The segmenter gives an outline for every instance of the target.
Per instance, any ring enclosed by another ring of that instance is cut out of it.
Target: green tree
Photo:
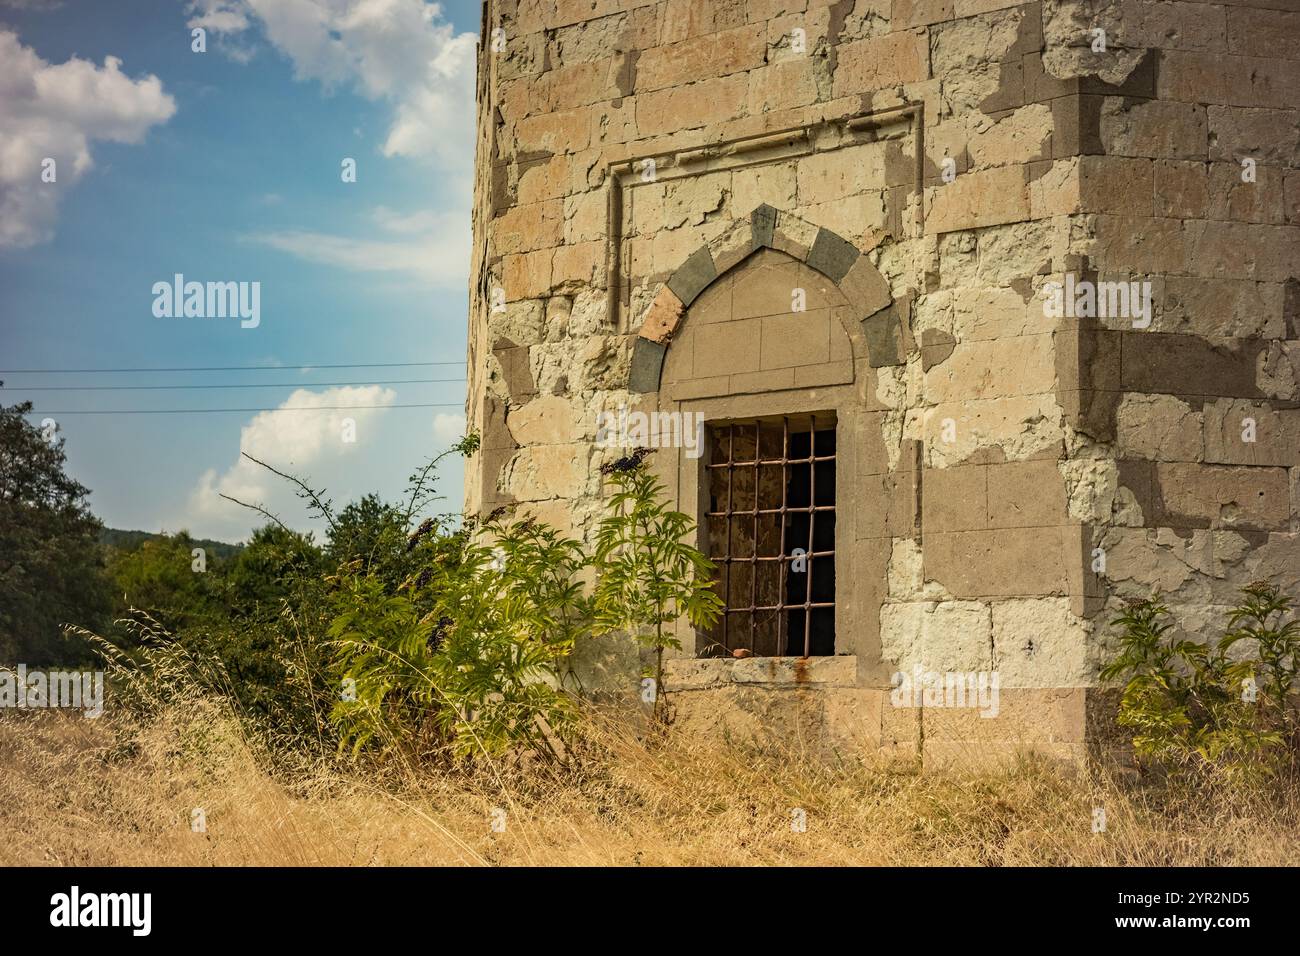
[[[27,402],[0,408],[0,661],[45,664],[82,661],[88,653],[84,643],[64,637],[61,628],[65,623],[100,625],[107,619],[109,602],[102,549],[97,540],[102,526],[88,508],[89,490],[65,474],[64,440],[48,441],[41,428],[27,421],[33,405]]]
[[[377,494],[371,493],[349,504],[339,512],[330,533],[326,554],[335,566],[356,562],[358,570],[365,573],[379,573],[388,578],[396,576],[398,581],[402,579],[409,563],[402,558],[409,553],[407,546],[409,531],[406,517],[401,508],[383,502]]]
[[[304,609],[323,592],[322,576],[329,565],[310,534],[302,534],[275,524],[268,524],[254,531],[244,549],[226,566],[224,574],[224,599],[231,619],[276,620],[286,608]]]
[[[187,536],[162,539],[124,566],[131,572],[127,606],[108,639],[92,632],[84,633],[106,660],[125,669],[131,699],[147,708],[193,690],[229,702],[251,730],[273,733],[279,743],[332,742],[327,719],[333,692],[326,675],[329,652],[324,640],[331,583],[321,551],[308,536],[273,523],[258,529],[232,561],[216,563],[206,575],[191,571]]]
[[[221,563],[214,555],[205,559],[207,570],[200,572],[193,569],[195,542],[186,531],[173,535],[162,535],[142,541],[138,547],[127,551],[113,550],[108,562],[108,573],[113,586],[115,602],[114,613],[119,617],[131,608],[146,610],[162,626],[173,632],[220,612],[218,578],[221,572]]]

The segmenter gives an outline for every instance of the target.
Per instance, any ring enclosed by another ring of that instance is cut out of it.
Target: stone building
[[[509,503],[583,538],[602,510],[601,464],[625,453],[596,440],[600,413],[677,412],[703,416],[702,448],[663,447],[649,458],[680,509],[699,517],[700,547],[717,559],[727,623],[706,634],[680,627],[684,653],[670,663],[665,682],[680,727],[776,735],[805,745],[922,756],[927,763],[1028,748],[1078,756],[1102,726],[1097,670],[1112,646],[1108,624],[1124,601],[1161,590],[1187,634],[1212,635],[1241,584],[1265,577],[1300,593],[1300,3],[1283,0],[487,0],[482,19],[469,356],[469,418],[484,440],[467,473],[467,507],[477,513]],[[604,641],[582,652],[595,685],[633,694],[641,673],[635,647]],[[927,688],[936,673],[967,681],[972,700],[895,690],[901,676]],[[975,702],[991,674],[998,679],[997,705]]]

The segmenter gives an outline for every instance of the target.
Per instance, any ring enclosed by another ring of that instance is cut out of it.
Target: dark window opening
[[[706,537],[708,554],[717,566],[714,584],[726,608],[707,636],[703,651],[708,656],[747,651],[755,656],[828,656],[834,654],[834,564],[836,431],[832,413],[713,425],[708,432]]]

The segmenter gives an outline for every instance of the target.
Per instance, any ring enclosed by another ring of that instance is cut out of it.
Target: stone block
[[[936,582],[957,598],[1065,595],[1069,593],[1067,561],[1079,559],[1064,548],[1066,528],[1014,528],[1007,529],[938,533],[927,536],[923,553],[925,578]]]
[[[677,87],[696,80],[717,78],[762,66],[765,60],[766,46],[766,32],[764,24],[751,24],[655,47],[641,52],[636,65],[636,84],[638,95],[667,87]]]
[[[1239,163],[1243,156],[1254,156],[1260,163],[1281,166],[1300,166],[1300,112],[1295,109],[1269,109],[1211,106],[1206,109],[1210,136],[1209,160]]]
[[[1164,218],[1205,218],[1208,214],[1210,198],[1208,173],[1204,162],[1168,160],[1157,160],[1154,167],[1155,215]]]
[[[1165,280],[1165,291],[1152,330],[1192,333],[1211,339],[1236,338],[1275,338],[1292,337],[1286,329],[1284,286],[1247,280],[1209,279],[1197,277],[1168,276]]]
[[[844,486],[854,489],[871,501],[878,503],[875,507],[859,509],[857,516],[856,534],[859,540],[909,537],[917,532],[918,504],[916,489],[918,472],[914,470],[900,470],[895,472],[865,475]]]
[[[708,246],[702,246],[689,256],[686,260],[673,274],[667,283],[670,290],[684,306],[689,306],[704,289],[717,277],[717,272]]]
[[[526,117],[515,125],[515,145],[518,150],[527,153],[575,153],[586,149],[590,141],[591,107],[582,107],[575,109]]]
[[[1293,467],[1300,466],[1300,408],[1273,409],[1266,404],[1241,400],[1221,399],[1205,405],[1202,416],[1204,423],[1204,458],[1206,462],[1220,464],[1254,465]]]
[[[931,367],[925,374],[926,397],[935,403],[960,401],[973,396],[991,398],[1048,392],[1054,389],[1056,377],[1051,334],[1042,334],[957,344],[949,359]]]
[[[999,673],[1000,689],[1085,687],[1094,682],[1096,675],[1089,659],[1090,629],[1087,622],[1074,614],[1066,598],[997,601],[991,605],[994,666]]]
[[[954,0],[893,0],[891,25],[895,30],[928,25],[954,19]]]
[[[990,633],[991,629],[989,607],[980,601],[886,603],[881,609],[881,648],[883,656],[898,670],[910,675],[916,665],[927,671],[990,670],[992,665]]]
[[[926,30],[918,29],[898,32],[843,44],[837,48],[837,63],[833,83],[833,96],[854,95],[925,80],[929,71],[929,46]]]
[[[494,347],[493,352],[501,368],[507,391],[511,399],[516,402],[526,401],[537,392],[530,366],[529,354],[531,349],[527,346],[518,346],[508,339],[499,339]]]
[[[710,249],[716,271],[720,277],[747,258],[756,250],[753,244],[751,224],[744,220],[737,220],[721,236],[710,243]]]
[[[628,389],[633,392],[644,393],[658,391],[665,350],[665,345],[638,336],[634,341]]]
[[[936,532],[980,530],[988,527],[988,465],[959,465],[950,467],[923,469],[921,478],[922,500],[921,512],[923,539]]]
[[[1128,216],[1098,215],[1096,219],[1096,237],[1093,256],[1095,265],[1103,271],[1147,277],[1171,273],[1186,273],[1189,260],[1182,221],[1175,219],[1159,219]]]
[[[516,255],[505,255],[503,262],[503,286],[507,301],[538,298],[549,294],[551,289],[553,249],[544,249],[539,251]]]
[[[585,487],[588,473],[585,463],[588,446],[570,445],[539,445],[522,448],[510,465],[505,479],[506,489],[519,501],[539,501],[573,496],[575,491]]]
[[[755,208],[750,218],[752,230],[752,243],[755,249],[772,245],[777,216],[777,210],[770,205],[764,204]]]
[[[647,312],[640,330],[640,336],[662,345],[666,345],[673,335],[680,323],[684,307],[680,300],[666,284],[656,296]]]
[[[1256,382],[1256,359],[1264,346],[1259,340],[1212,342],[1198,336],[1142,331],[1121,333],[1121,386],[1124,390],[1147,393],[1194,394],[1227,397],[1264,397]]]
[[[508,413],[507,424],[513,439],[518,445],[563,444],[575,441],[580,437],[572,408],[568,399],[551,395],[537,398]]]
[[[552,261],[552,287],[558,290],[566,284],[582,287],[590,286],[603,287],[607,248],[607,243],[600,241],[591,241],[560,246],[555,249]]]
[[[736,281],[733,288],[729,318],[740,319],[760,316],[785,314],[791,311],[795,289],[806,286],[800,263],[780,253],[770,250],[762,250],[747,262],[743,276]],[[816,308],[817,302],[808,302],[808,308]]]
[[[668,0],[663,4],[658,39],[659,44],[667,44],[741,25],[746,22],[746,5],[740,0]],[[575,7],[588,4],[591,0],[569,0]]]
[[[748,79],[743,73],[729,76],[702,80],[684,86],[672,87],[652,92],[636,94],[636,120],[638,130],[643,137],[672,135],[689,128],[711,127],[743,115],[748,95]]]
[[[1067,524],[1070,520],[1067,510],[1065,485],[1057,462],[1049,459],[988,465],[988,527],[996,528],[1054,527]]]
[[[1227,47],[1231,53],[1291,60],[1300,60],[1300,10],[1272,10],[1246,8],[1232,10],[1227,18]]]
[[[789,110],[810,105],[816,102],[819,96],[819,80],[823,74],[824,60],[806,55],[799,55],[796,59],[772,63],[764,68],[751,70],[748,75],[749,83],[748,110],[750,115],[757,115],[768,112]]]
[[[1153,492],[1158,496],[1158,512],[1153,523],[1174,528],[1226,528],[1242,530],[1289,530],[1289,491],[1287,471],[1282,468],[1260,467],[1238,467],[1174,462],[1155,464]]]
[[[889,288],[889,283],[871,261],[864,256],[859,256],[840,280],[840,289],[844,294],[858,319],[863,319],[876,313],[893,301],[893,296]]]
[[[1083,212],[1109,213],[1128,216],[1150,216],[1153,211],[1153,173],[1152,162],[1148,160],[1108,156],[1085,156],[1080,158],[1079,175],[1081,206]]]
[[[765,370],[828,363],[830,356],[831,315],[829,309],[819,309],[805,312],[768,316],[761,319],[760,367]]]
[[[878,368],[901,365],[905,360],[905,350],[901,325],[896,308],[892,305],[863,320],[861,324],[867,347],[869,365],[873,368]]]
[[[809,267],[818,271],[837,283],[844,277],[855,263],[861,254],[857,248],[831,231],[824,228],[819,230],[806,261]]]
[[[1209,138],[1207,108],[1198,102],[1187,103],[1168,100],[1129,100],[1118,97],[1107,97],[1101,107],[1098,123],[1100,138],[1108,155],[1165,159],[1202,160],[1207,159]]]
[[[941,233],[1022,221],[1030,217],[1027,167],[1009,166],[970,173],[958,177],[954,182],[926,189],[927,204],[926,229],[928,233]]]
[[[1195,264],[1195,269],[1178,270],[1216,277],[1277,282],[1284,282],[1294,277],[1296,261],[1300,261],[1300,230],[1277,225],[1215,221],[1188,221],[1184,226],[1187,261]]]
[[[796,370],[792,367],[730,374],[727,387],[721,394],[752,394],[770,391],[784,391],[794,388],[796,384]]]
[[[852,361],[832,361],[821,365],[801,366],[794,369],[794,387],[803,389],[842,384],[851,384],[854,380],[854,366]]]
[[[1127,393],[1119,405],[1117,415],[1118,456],[1125,458],[1193,462],[1201,460],[1204,450],[1202,435],[1202,414],[1176,396]]]
[[[694,376],[718,375],[760,371],[761,319],[754,318],[702,325],[694,329]]]
[[[796,259],[806,260],[819,231],[818,227],[795,216],[786,214],[779,214],[772,235],[771,247]]]

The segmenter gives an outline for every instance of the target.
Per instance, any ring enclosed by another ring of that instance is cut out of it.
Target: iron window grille
[[[713,425],[708,431],[707,488],[707,552],[716,565],[715,585],[726,607],[708,636],[705,654],[733,654],[746,651],[755,656],[828,656],[834,654],[835,569],[834,564],[836,431],[832,412]]]

